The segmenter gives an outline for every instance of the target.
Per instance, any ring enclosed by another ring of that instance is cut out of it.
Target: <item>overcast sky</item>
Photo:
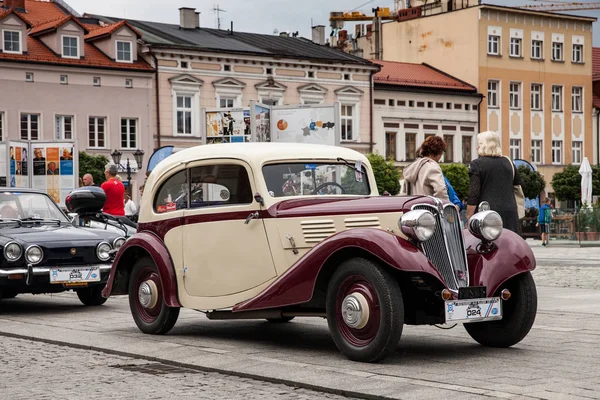
[[[355,7],[370,13],[374,6],[393,7],[394,2],[390,0],[377,0],[367,3],[367,0],[64,0],[79,13],[88,13],[142,20],[171,23],[179,23],[178,7],[194,7],[201,13],[201,27],[217,28],[217,14],[213,9],[217,6],[226,11],[221,13],[221,29],[228,29],[232,20],[235,30],[250,32],[272,34],[275,30],[281,31],[299,32],[301,36],[310,37],[311,20],[314,25],[328,25],[329,11],[352,11]],[[484,3],[504,5],[520,5],[533,3],[526,0],[485,0]],[[594,46],[600,46],[600,22],[594,23]],[[600,10],[592,10],[579,13],[600,19]]]

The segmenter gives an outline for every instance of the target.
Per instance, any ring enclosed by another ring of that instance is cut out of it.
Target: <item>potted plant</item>
[[[600,210],[595,202],[592,208],[588,208],[589,215],[588,226],[589,224],[589,229],[586,234],[586,236],[588,241],[596,241],[600,240],[599,224]]]
[[[581,208],[577,211],[576,218],[577,223],[576,236],[577,240],[581,242],[587,240],[587,234],[590,230],[591,214],[591,209],[587,207],[584,203]]]

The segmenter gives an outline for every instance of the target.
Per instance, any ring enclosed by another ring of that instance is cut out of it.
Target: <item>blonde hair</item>
[[[495,132],[491,131],[485,131],[477,135],[478,148],[478,152],[479,156],[490,156],[495,157],[502,156],[502,152],[499,135]]]

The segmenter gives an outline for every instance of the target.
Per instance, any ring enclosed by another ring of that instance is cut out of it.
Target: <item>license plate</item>
[[[501,300],[498,296],[491,298],[474,299],[458,300],[449,300],[445,302],[445,315],[446,323],[467,323],[502,319],[502,311]]]
[[[91,282],[96,282],[101,280],[100,267],[82,267],[80,268],[52,268],[50,271],[50,283],[55,284],[69,284]]]

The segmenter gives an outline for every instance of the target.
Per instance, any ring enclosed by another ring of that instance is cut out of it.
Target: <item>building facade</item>
[[[323,104],[339,103],[341,123],[341,144],[363,152],[370,152],[373,146],[371,127],[371,80],[378,67],[370,62],[299,37],[266,35],[210,29],[200,27],[200,16],[194,9],[182,8],[180,12],[180,24],[176,25],[128,20],[129,24],[142,34],[140,52],[158,67],[158,89],[155,93],[158,117],[154,121],[156,146],[173,145],[177,147],[188,147],[203,143],[201,109],[220,109],[246,107],[253,101],[268,105]],[[106,17],[89,15],[111,25],[117,21]],[[324,30],[320,28],[319,35],[324,36]]]
[[[123,165],[128,157],[133,168],[132,183],[134,197],[137,193],[136,187],[144,181],[146,175],[136,173],[137,167],[132,154],[139,149],[150,155],[154,147],[151,133],[153,120],[153,68],[137,56],[136,44],[139,34],[124,22],[114,29],[77,17],[59,3],[33,0],[6,0],[0,3],[0,30],[2,34],[0,47],[0,141],[21,140],[42,141],[65,140],[74,141],[79,152],[104,155],[111,161],[110,153],[116,149],[123,153]],[[127,174],[121,174],[125,182]]]
[[[474,2],[466,2],[464,9],[447,10],[430,8],[424,16],[399,22],[382,24],[382,52],[384,60],[429,64],[463,80],[476,87],[486,98],[480,109],[481,130],[492,130],[501,134],[503,153],[515,159],[524,159],[536,165],[549,184],[554,173],[562,170],[565,165],[580,163],[584,157],[594,160],[592,128],[592,24],[596,18],[533,11],[490,5],[467,6]],[[365,53],[373,51],[373,37],[358,40]]]
[[[426,64],[415,64],[386,61],[373,61],[381,66],[381,71],[374,76],[374,123],[375,151],[394,161],[399,165],[405,165],[415,159],[417,150],[428,136],[437,135],[443,138],[448,146],[442,162],[451,162],[467,163],[477,156],[475,135],[478,131],[478,110],[482,99],[475,87],[442,72]]]

